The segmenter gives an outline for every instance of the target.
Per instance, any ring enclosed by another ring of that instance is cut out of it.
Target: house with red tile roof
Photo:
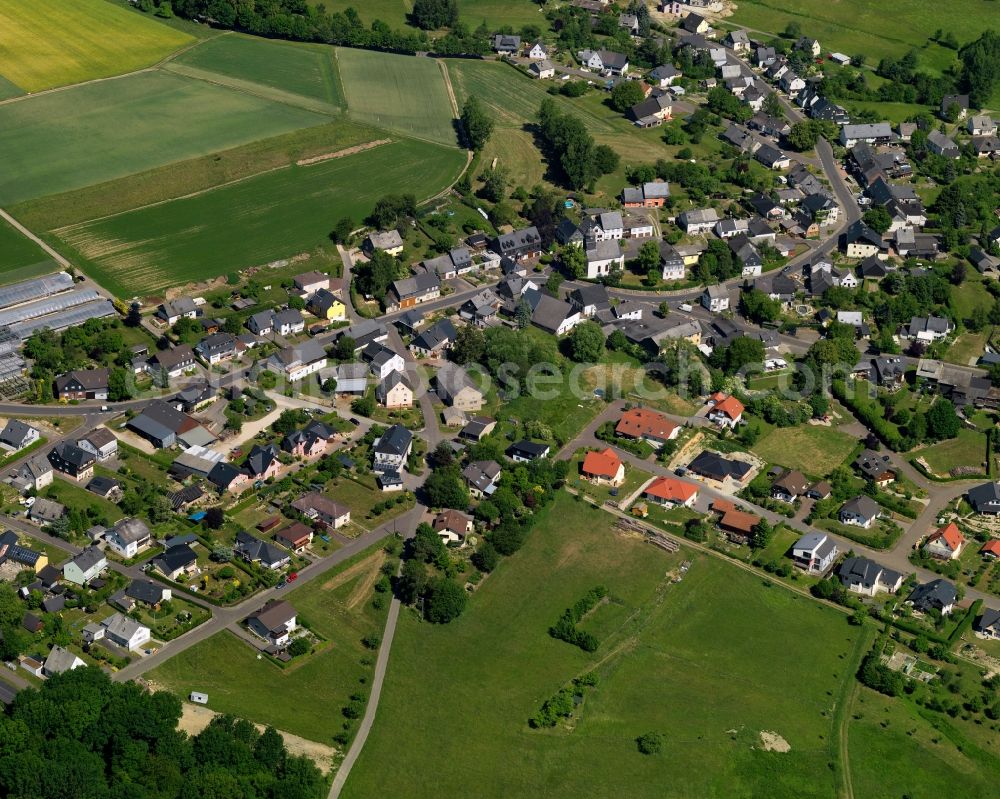
[[[581,472],[583,477],[596,484],[603,485],[620,486],[624,481],[624,465],[618,455],[609,447],[602,451],[592,451],[587,453],[581,465]]]
[[[945,560],[950,560],[958,558],[965,543],[965,539],[956,524],[952,522],[929,535],[924,544],[924,549],[926,553],[934,557]]]
[[[980,550],[980,554],[987,558],[996,559],[1000,558],[1000,539],[992,539],[983,544]]]
[[[653,480],[643,491],[643,497],[648,500],[659,504],[690,507],[696,502],[699,492],[697,486],[691,483],[673,478],[661,476]]]
[[[616,435],[633,439],[644,440],[653,447],[660,448],[667,441],[676,439],[680,431],[681,427],[662,414],[645,408],[633,408],[625,412],[615,429]]]
[[[741,421],[745,406],[735,397],[717,391],[711,396],[709,401],[712,406],[708,412],[707,418],[719,426],[733,428]]]
[[[761,517],[744,511],[730,501],[724,500],[714,500],[710,509],[721,515],[717,524],[727,535],[733,541],[744,544],[749,543],[755,526],[761,521]]]

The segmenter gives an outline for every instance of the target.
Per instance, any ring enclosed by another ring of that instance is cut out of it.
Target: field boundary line
[[[302,159],[295,161],[295,166],[307,166],[328,161],[369,150],[382,145],[393,142],[392,138],[374,140],[349,147],[344,149]]]
[[[67,259],[18,221],[5,210],[0,207],[0,216],[19,232],[37,245],[55,261],[60,267],[69,268],[73,265]]]

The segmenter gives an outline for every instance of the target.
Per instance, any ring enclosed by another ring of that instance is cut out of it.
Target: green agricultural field
[[[316,100],[331,108],[344,107],[343,93],[333,58],[333,49],[325,46],[296,44],[236,35],[224,35],[208,41],[183,53],[171,62],[168,68],[184,73],[183,68],[192,68],[195,75],[205,74],[206,79],[219,81],[240,89],[257,90],[270,89],[266,96],[298,105],[305,99]]]
[[[437,193],[456,179],[465,161],[460,150],[408,139],[381,145],[370,150],[308,166],[279,169],[200,194],[61,229],[54,234],[86,259],[85,267],[99,283],[123,298],[152,293],[169,286],[202,280],[308,251],[326,242],[334,221],[346,215],[359,221],[369,213],[379,196],[413,186],[422,199]]]
[[[90,185],[177,161],[192,158],[289,131],[325,123],[329,117],[189,78],[153,71],[16,101],[0,106],[0,152],[4,153],[6,168],[0,176],[0,204],[5,205]]]
[[[886,56],[899,57],[912,48],[916,49],[923,65],[942,70],[955,60],[955,52],[929,42],[929,38],[939,29],[953,33],[962,44],[980,37],[987,19],[995,19],[998,12],[993,0],[950,0],[946,3],[916,2],[909,0],[886,0],[877,4],[861,0],[794,0],[782,3],[771,0],[742,0],[729,22],[766,32],[780,33],[791,20],[800,23],[803,34],[819,39],[825,53],[839,51],[851,55],[863,53],[871,64]],[[905,20],[905,24],[893,24],[894,20]]]
[[[135,13],[101,0],[8,0],[0,5],[0,31],[4,32],[0,52],[0,75],[25,91],[34,92],[54,87],[125,73],[152,65],[195,40],[190,35],[159,23],[152,17]]]
[[[42,250],[35,243],[24,236],[4,220],[0,219],[0,282],[7,283],[26,279],[58,270],[57,264]]]
[[[775,428],[762,437],[752,448],[759,457],[770,463],[778,464],[814,476],[825,476],[842,463],[856,444],[856,439],[832,427],[805,425],[792,428]]]
[[[24,93],[14,84],[0,75],[0,100],[4,100],[22,95]]]
[[[485,20],[491,30],[508,25],[517,29],[528,24],[535,25],[544,31],[548,30],[548,20],[543,16],[541,6],[533,0],[458,0],[460,20],[472,30]],[[307,0],[311,6],[322,4],[330,11],[342,11],[349,7],[356,9],[362,21],[369,25],[376,20],[381,20],[391,27],[402,30],[407,24],[407,16],[412,8],[412,0],[339,0]]]
[[[540,517],[524,548],[485,580],[461,618],[443,628],[421,623],[410,613],[401,614],[376,724],[341,796],[354,798],[397,794],[415,798],[464,795],[474,783],[476,796],[548,796],[708,797],[712,796],[835,797],[840,766],[832,712],[845,680],[854,679],[849,665],[859,635],[842,615],[709,556],[668,555],[637,540],[613,535],[609,516],[563,494]],[[590,588],[604,584],[612,597],[583,622],[602,639],[593,655],[548,636],[548,626]],[[593,670],[600,676],[569,725],[534,731],[526,723],[542,702],[575,677]],[[652,730],[666,736],[663,753],[647,757],[638,753],[635,738]],[[764,752],[759,734],[771,730],[788,742],[789,752]],[[669,572],[683,556],[694,562],[681,583],[671,585]]]
[[[152,680],[186,699],[191,690],[207,691],[211,710],[230,713],[329,745],[334,734],[341,731],[344,718],[341,711],[353,693],[367,694],[371,667],[360,662],[375,655],[363,646],[362,639],[373,632],[381,636],[386,610],[374,610],[371,602],[383,555],[378,549],[353,559],[299,589],[283,595],[297,609],[299,622],[313,629],[328,640],[322,651],[307,656],[283,670],[266,659],[258,660],[252,649],[226,630],[177,655],[149,674]]]
[[[441,69],[433,59],[373,52],[358,49],[336,48],[336,57],[349,111],[352,117],[366,123],[401,132],[413,137],[453,145],[458,143],[453,123],[454,115]]]

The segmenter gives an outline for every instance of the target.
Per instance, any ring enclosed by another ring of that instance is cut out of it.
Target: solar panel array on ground
[[[72,276],[65,272],[60,272],[0,287],[0,309],[17,305],[65,291],[73,287],[74,283]]]

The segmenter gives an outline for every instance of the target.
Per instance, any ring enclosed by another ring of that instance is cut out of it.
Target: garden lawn
[[[752,448],[757,455],[769,463],[777,464],[817,477],[825,476],[842,463],[856,445],[856,439],[832,427],[816,425],[803,425],[790,428],[775,428],[761,438]]]
[[[374,659],[375,653],[365,649],[360,640],[371,633],[381,635],[386,611],[372,608],[373,584],[382,557],[378,548],[350,560],[299,589],[281,595],[295,606],[300,620],[329,641],[320,652],[298,658],[283,669],[266,659],[258,660],[253,649],[225,630],[170,659],[148,675],[152,681],[185,698],[192,689],[208,693],[208,706],[215,711],[233,714],[329,745],[333,734],[341,731],[344,718],[340,712],[355,691],[367,695],[371,667],[360,665],[363,657]],[[363,560],[364,566],[351,568]]]
[[[397,492],[382,493],[375,485],[373,479],[368,478],[371,486],[363,485],[355,480],[345,477],[338,477],[329,482],[324,493],[329,497],[351,509],[352,522],[371,528],[380,525],[412,507],[412,500],[399,503],[378,516],[368,518],[373,507],[386,501],[393,502],[404,494]]]
[[[62,503],[67,509],[74,508],[83,511],[89,508],[96,508],[106,519],[110,525],[123,518],[124,514],[117,505],[86,490],[84,486],[75,484],[63,479],[56,479],[40,493],[44,496]]]
[[[37,197],[75,189],[297,129],[325,123],[330,117],[220,86],[157,70],[20,100],[0,106],[0,148],[8,168],[0,175],[0,202],[5,206]]]
[[[49,273],[58,269],[57,264],[36,244],[24,236],[4,220],[0,218],[0,282],[5,283],[14,282]]]
[[[953,287],[950,296],[950,306],[955,315],[961,319],[970,318],[974,310],[980,308],[987,311],[992,307],[993,301],[992,296],[987,289],[983,279],[969,270],[969,275],[960,286]]]
[[[349,48],[336,48],[336,58],[350,115],[363,122],[398,131],[410,136],[449,145],[457,145],[453,114],[442,72],[437,62],[431,59],[389,54]]]
[[[0,75],[25,91],[34,92],[58,86],[120,74],[152,65],[194,40],[190,35],[159,23],[151,16],[134,13],[102,0],[8,0],[0,5],[0,28],[3,32],[3,42],[0,48]]]
[[[569,481],[572,486],[583,493],[601,502],[612,499],[622,503],[654,475],[625,463],[625,478],[623,484],[616,488],[606,485],[598,485],[582,478],[580,470],[585,454],[581,451],[574,456],[570,463]]]
[[[963,427],[955,438],[942,441],[916,451],[915,456],[923,458],[935,473],[942,476],[947,476],[952,468],[959,466],[972,466],[985,473],[983,465],[986,455],[986,438],[984,433],[968,429]]]
[[[162,291],[165,287],[206,279],[310,251],[327,242],[333,222],[346,215],[358,221],[368,215],[379,196],[411,186],[423,199],[440,191],[457,177],[465,161],[460,150],[405,139],[359,153],[307,166],[293,166],[263,174],[201,194],[57,230],[56,235],[86,260],[85,268],[102,285],[124,298]]]
[[[986,344],[989,340],[992,330],[991,328],[980,332],[966,332],[959,335],[945,353],[944,358],[947,362],[963,365],[973,365],[984,353]]]
[[[869,64],[877,64],[882,57],[900,57],[912,48],[917,49],[921,65],[942,71],[957,58],[953,51],[927,41],[939,29],[955,34],[961,45],[978,38],[984,28],[983,21],[996,16],[995,4],[988,0],[953,0],[947,3],[914,3],[909,0],[889,0],[876,4],[860,0],[796,0],[780,3],[775,0],[743,0],[729,21],[736,24],[774,33],[782,32],[790,21],[799,22],[803,34],[820,40],[824,53],[838,51],[851,55],[864,53]],[[893,20],[905,20],[905,24],[893,24]]]
[[[562,494],[554,505],[542,512],[525,545],[480,586],[462,617],[443,628],[421,623],[408,611],[401,615],[376,724],[341,796],[405,795],[410,798],[464,795],[473,781],[477,796],[580,796],[677,797],[706,796],[834,797],[835,777],[828,764],[838,758],[829,714],[844,680],[853,678],[844,664],[858,636],[842,614],[763,581],[715,558],[684,552],[671,556],[636,539],[613,535],[610,516]],[[614,607],[599,607],[583,626],[603,633],[597,652],[588,654],[546,633],[559,614],[595,585],[608,587]],[[598,687],[588,689],[571,725],[534,731],[526,723],[542,703],[573,678],[594,669],[600,676]],[[635,738],[652,730],[666,736],[663,754],[646,758],[637,751]],[[765,753],[758,739],[761,730],[773,730],[789,741],[790,753]],[[667,573],[685,557],[693,561],[682,582],[672,585]]]
[[[184,73],[188,68],[195,71],[187,74],[209,73],[204,77],[253,92],[265,92],[267,96],[296,105],[308,100],[317,100],[326,111],[344,107],[343,93],[333,58],[333,50],[327,46],[290,43],[238,35],[223,35],[207,41],[185,52],[171,62],[168,68]]]

